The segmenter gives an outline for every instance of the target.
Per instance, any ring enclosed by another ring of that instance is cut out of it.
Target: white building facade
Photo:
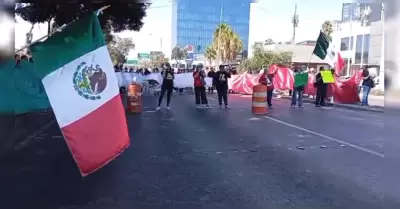
[[[358,21],[354,21],[350,22],[335,22],[334,27],[334,31],[332,35],[332,42],[336,49],[340,50],[341,56],[346,61],[345,75],[351,75],[363,67],[369,66],[371,74],[379,77],[379,89],[384,90],[384,66],[380,67],[383,59],[383,47],[383,35],[382,21],[373,22],[365,26],[364,26]]]

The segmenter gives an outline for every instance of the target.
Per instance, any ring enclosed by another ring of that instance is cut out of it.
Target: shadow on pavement
[[[0,114],[0,157],[5,154],[9,153],[11,151],[30,136],[41,129],[44,126],[49,123],[53,120],[55,120],[53,112],[50,110],[45,110],[41,111],[22,114],[18,115],[10,114]]]

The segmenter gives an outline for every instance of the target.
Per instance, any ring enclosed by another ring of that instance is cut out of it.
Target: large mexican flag
[[[345,63],[340,54],[333,46],[331,42],[325,34],[321,31],[320,31],[315,48],[314,49],[313,54],[315,55],[324,61],[328,64],[333,68],[335,69],[335,72],[337,76],[343,69],[345,65]]]
[[[83,176],[90,174],[103,166],[112,160],[128,147],[130,142],[124,109],[119,94],[118,83],[97,16],[93,13],[69,25],[61,32],[55,34],[42,43],[35,44],[31,47],[32,55],[36,69],[40,70],[40,76],[57,120],[68,146]]]

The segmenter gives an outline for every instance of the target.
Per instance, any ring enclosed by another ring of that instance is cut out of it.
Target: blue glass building
[[[250,3],[255,1],[253,0],[204,0],[200,1],[192,0],[178,0],[175,5],[176,7],[173,16],[173,25],[176,29],[172,35],[172,44],[183,47],[187,45],[194,45],[194,54],[204,54],[206,49],[212,42],[213,34],[220,22],[221,10],[222,8],[222,22],[229,24],[239,36],[243,43],[243,50],[247,51],[248,47],[250,10]]]

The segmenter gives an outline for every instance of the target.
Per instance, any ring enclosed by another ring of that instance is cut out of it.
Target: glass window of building
[[[342,38],[341,40],[340,51],[344,51],[353,50],[354,40],[354,39],[355,38],[351,37],[351,41],[350,38],[350,37],[345,37],[347,38]],[[350,43],[348,42],[350,41]]]
[[[355,60],[355,64],[359,64],[366,65],[368,64],[369,46],[370,36],[369,34],[364,34],[366,35],[359,35],[357,36],[356,45]]]

